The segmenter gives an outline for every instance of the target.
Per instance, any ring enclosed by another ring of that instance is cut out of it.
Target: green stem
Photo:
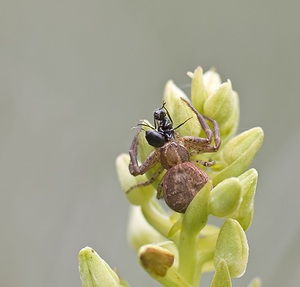
[[[201,267],[198,266],[199,262],[199,255],[198,251],[199,241],[199,235],[200,231],[204,228],[207,222],[208,214],[208,199],[211,188],[211,182],[210,182],[198,193],[190,204],[183,218],[182,227],[180,238],[178,246],[179,254],[179,273],[193,286],[198,286],[198,281],[200,277]]]
[[[174,222],[170,220],[169,216],[160,208],[157,205],[152,199],[141,206],[141,209],[144,216],[148,223],[153,227],[160,233],[167,238],[168,238],[169,229],[170,230],[174,223]],[[175,234],[172,239],[174,242],[178,242],[178,235]]]
[[[197,243],[197,239],[195,236],[183,235],[180,237],[179,252],[179,273],[193,286],[195,286],[194,283],[195,274],[197,262],[197,253],[196,249]]]

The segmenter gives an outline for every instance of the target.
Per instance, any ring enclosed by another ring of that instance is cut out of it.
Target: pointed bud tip
[[[82,287],[92,287],[90,286],[97,287],[116,287],[120,286],[120,281],[118,276],[100,256],[96,252],[93,248],[89,247],[84,247],[86,248],[81,249],[78,255],[79,266],[80,276],[82,283]]]

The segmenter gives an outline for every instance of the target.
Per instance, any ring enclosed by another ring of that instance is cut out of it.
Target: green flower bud
[[[139,250],[141,246],[155,242],[165,241],[165,237],[164,237],[146,221],[143,215],[139,206],[132,206],[130,210],[130,214],[128,228],[128,240],[130,244],[135,251]]]
[[[210,287],[230,287],[232,286],[231,282],[231,278],[229,272],[226,262],[226,261],[221,259],[216,267],[216,270],[211,284]]]
[[[237,130],[240,115],[238,94],[233,90],[229,80],[222,84],[219,74],[212,70],[203,74],[203,70],[199,67],[187,75],[191,77],[191,99],[194,107],[202,114],[212,118],[218,122],[222,144],[218,152],[196,153],[197,149],[189,149],[191,162],[206,166],[205,170],[211,180],[196,194],[184,214],[172,213],[167,212],[153,197],[155,190],[167,171],[162,171],[153,183],[146,185],[144,184],[162,169],[161,163],[154,164],[144,175],[132,176],[128,170],[129,160],[129,155],[120,155],[117,159],[116,164],[119,178],[122,188],[131,204],[139,206],[132,208],[128,231],[128,238],[133,248],[138,251],[140,263],[152,277],[165,286],[179,286],[184,287],[197,286],[202,272],[216,270],[211,287],[231,286],[231,277],[240,277],[245,271],[249,254],[247,239],[244,231],[249,227],[252,221],[254,197],[257,183],[257,172],[253,169],[246,171],[262,144],[264,135],[262,129],[258,127],[247,131],[233,138]],[[187,96],[170,80],[165,86],[164,97],[164,106],[175,131],[181,136],[195,136],[206,137],[195,114],[187,104]],[[153,116],[150,122],[144,120],[138,136],[138,159],[141,165],[154,149],[146,140],[144,130],[153,129]],[[214,229],[206,227],[209,213],[218,217],[227,218],[222,227]],[[257,287],[257,281],[253,281],[248,287]],[[89,281],[96,278],[91,272]],[[208,124],[212,130],[213,124],[207,119]],[[216,165],[203,164],[215,161]],[[162,242],[156,245],[152,242]],[[118,278],[117,284],[122,284]],[[164,241],[168,238],[173,241]]]
[[[250,227],[251,223],[252,223],[254,210],[252,209],[250,212],[242,217],[236,217],[232,216],[232,218],[236,219],[240,224],[245,231]]]
[[[228,178],[223,181],[214,188],[212,190],[210,194],[209,203],[209,212],[217,217],[223,217],[227,216],[236,210],[239,205],[241,201],[242,187],[240,181],[236,178]]]
[[[227,83],[225,83],[221,84],[217,91],[207,99],[204,105],[204,114],[212,118],[217,121],[220,127],[227,121],[231,114],[233,106],[233,93],[231,83],[229,80]]]
[[[166,276],[166,274],[169,268],[173,265],[174,259],[174,255],[168,250],[157,245],[151,244],[147,244],[149,245],[142,246],[139,251],[139,257],[141,265],[146,269],[149,274],[154,277],[162,277]]]
[[[209,96],[213,95],[217,89],[218,89],[221,84],[221,78],[219,74],[213,69],[210,70],[204,73],[203,77],[204,85]]]
[[[183,98],[189,101],[188,97],[170,80],[166,85],[165,89],[164,98],[166,102],[166,106],[172,118],[174,124],[174,128],[183,123],[184,123],[181,127],[176,130],[183,136],[186,135],[192,135],[199,136],[201,129],[200,125],[194,112],[189,108],[185,102],[180,99]],[[192,118],[189,120],[187,119]],[[186,123],[183,122],[187,121]]]
[[[203,79],[203,71],[201,67],[197,67],[194,72],[195,73],[189,72],[188,75],[192,80],[191,87],[191,100],[194,107],[201,113],[203,113],[203,110],[204,104],[208,97],[208,94],[205,88],[204,82]]]
[[[130,203],[134,205],[142,205],[153,197],[154,192],[154,188],[150,185],[144,186],[137,188],[135,188],[127,192],[131,187],[135,185],[146,181],[147,179],[146,175],[138,176],[132,176],[129,172],[128,166],[130,160],[128,154],[122,154],[117,157],[116,162],[116,167],[119,179],[122,189],[125,193]]]
[[[235,176],[238,176],[246,170],[256,155],[262,144],[264,135],[263,131],[260,127],[256,127],[242,133],[229,141],[223,148],[222,153],[224,162],[227,166],[214,177],[213,181],[215,185],[227,178]]]
[[[162,246],[151,244],[141,247],[139,254],[140,262],[141,264],[149,274],[164,286],[173,286],[190,287],[190,286],[178,271],[176,267],[175,257],[177,254],[177,250],[175,250],[175,255],[172,250],[177,247],[173,243],[169,242],[165,242],[160,245]]]
[[[244,231],[240,225],[237,220],[231,219],[227,219],[221,228],[217,241],[215,254],[214,259],[214,263],[216,268],[221,260],[225,260],[227,264],[229,272],[231,277],[239,277],[243,275],[246,269],[247,264],[248,260],[249,250],[246,236]]]
[[[248,229],[252,221],[253,212],[254,208],[254,199],[257,183],[258,172],[254,169],[250,169],[238,177],[241,183],[242,187],[242,199],[241,203],[239,207],[231,216],[233,218],[239,221],[244,230]]]
[[[109,266],[93,249],[89,247],[84,247],[79,253],[78,260],[79,258],[79,266],[80,276],[82,283],[82,287],[118,287],[122,286],[122,285],[118,276]]]
[[[261,146],[263,138],[263,132],[261,128],[260,127],[256,127],[244,132],[240,134],[234,138],[229,142],[226,145],[223,149],[223,157],[226,163],[230,164],[243,156],[247,156],[251,155],[251,160],[248,160],[250,164],[257,152]],[[250,149],[251,153],[247,155],[247,153]]]
[[[228,118],[226,122],[223,123],[220,127],[220,134],[222,141],[222,142],[223,147],[227,142],[236,132],[238,128],[239,122],[240,109],[239,108],[239,100],[238,95],[234,90],[232,93],[232,108],[231,113]]]

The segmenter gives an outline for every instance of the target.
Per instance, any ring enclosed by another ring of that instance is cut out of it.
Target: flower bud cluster
[[[179,214],[162,207],[155,198],[156,189],[164,174],[159,177],[154,183],[131,189],[131,187],[149,180],[157,170],[157,165],[141,176],[132,176],[129,172],[128,167],[130,159],[128,154],[121,154],[115,162],[122,189],[132,206],[128,232],[129,241],[138,254],[140,263],[151,276],[165,286],[199,286],[200,279],[203,272],[214,271],[214,276],[211,286],[231,286],[231,278],[242,276],[245,272],[248,260],[249,249],[245,232],[251,224],[253,215],[255,194],[258,175],[257,171],[249,166],[259,150],[263,141],[263,130],[259,127],[253,128],[236,135],[240,116],[238,95],[233,89],[230,81],[222,83],[219,74],[212,70],[204,73],[200,67],[187,74],[191,79],[191,103],[200,113],[217,121],[219,126],[222,143],[218,151],[214,153],[193,154],[190,159],[193,163],[209,161],[214,161],[215,165],[203,168],[211,180],[197,193],[184,214]],[[164,95],[164,100],[175,127],[185,122],[176,131],[182,136],[189,136],[206,137],[195,114],[180,98],[190,99],[170,80],[166,85]],[[147,142],[143,131],[139,136],[139,159],[142,163],[153,149]],[[209,216],[219,217],[222,223],[220,228],[207,223]],[[255,279],[249,286],[259,286],[259,280]],[[99,268],[111,271],[106,266]],[[120,286],[120,285],[102,285],[100,286]]]

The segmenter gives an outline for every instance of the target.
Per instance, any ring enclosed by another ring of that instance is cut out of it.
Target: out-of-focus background
[[[77,253],[83,247],[90,245],[133,286],[158,286],[140,267],[126,240],[126,225],[129,204],[120,189],[115,169],[115,159],[119,153],[126,152],[135,133],[130,129],[142,118],[152,119],[152,111],[160,106],[165,82],[171,78],[188,93],[190,80],[185,74],[200,64],[205,71],[214,66],[224,80],[231,79],[234,89],[240,94],[241,116],[239,132],[260,125],[265,131],[264,145],[253,164],[259,172],[254,221],[248,233],[250,255],[247,273],[240,279],[234,280],[234,286],[246,286],[254,276],[261,276],[264,286],[300,286],[300,223],[299,157],[300,137],[299,117],[300,99],[300,38],[299,1],[163,1],[70,1],[3,0],[0,5],[0,244],[0,286],[81,286],[77,265]]]

